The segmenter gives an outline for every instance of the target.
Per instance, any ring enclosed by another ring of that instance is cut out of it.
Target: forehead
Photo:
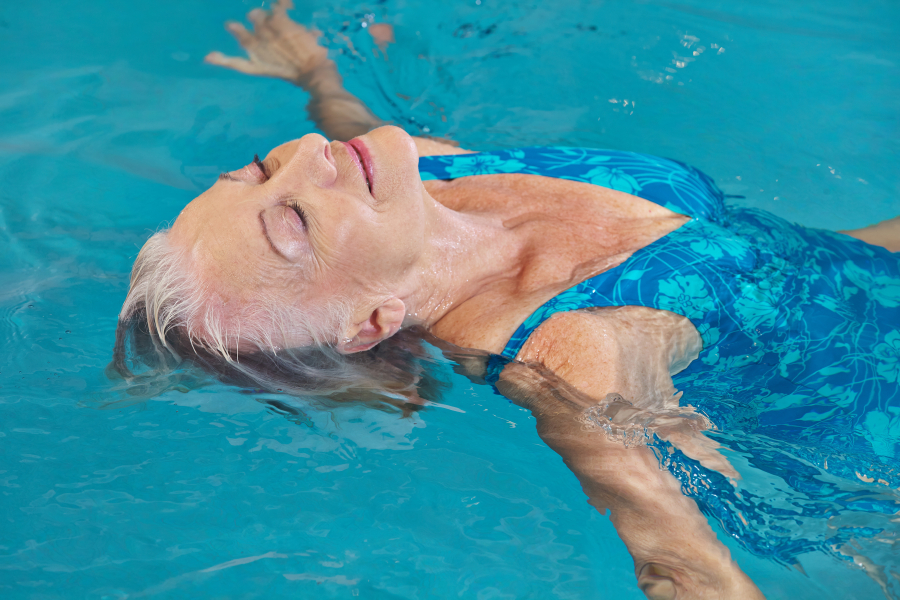
[[[236,183],[219,182],[189,203],[177,218],[170,231],[170,242],[184,251],[189,260],[192,272],[204,285],[228,302],[250,303],[261,294],[270,295],[287,291],[305,278],[302,268],[285,264],[273,253],[266,240],[259,221],[259,208],[254,204],[246,186]]]

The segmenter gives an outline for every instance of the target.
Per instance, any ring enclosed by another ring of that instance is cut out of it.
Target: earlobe
[[[348,329],[346,337],[337,346],[338,351],[348,354],[367,350],[395,334],[401,327],[406,314],[405,305],[399,298],[394,297],[384,302],[369,313],[365,319],[355,324]]]

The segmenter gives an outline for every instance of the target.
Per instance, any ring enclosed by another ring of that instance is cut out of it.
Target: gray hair
[[[368,396],[397,405],[418,397],[419,381],[425,369],[418,363],[432,361],[417,339],[421,332],[406,332],[369,351],[346,356],[337,352],[333,345],[349,320],[349,303],[335,300],[328,306],[299,309],[263,295],[240,307],[228,306],[227,315],[215,290],[198,275],[188,254],[171,243],[168,229],[153,234],[140,251],[133,266],[128,294],[120,312],[111,374],[121,377],[131,386],[129,393],[146,398],[157,394],[185,378],[171,375],[185,362],[193,363],[228,383],[299,396],[342,396],[350,393],[355,399]],[[310,342],[300,347],[286,347],[284,340],[302,337]],[[139,364],[145,373],[137,376],[135,366]]]
[[[140,312],[145,316],[150,330],[168,348],[167,335],[174,330],[180,330],[193,346],[200,346],[227,361],[233,361],[241,350],[277,352],[285,346],[288,339],[305,339],[309,345],[326,345],[336,340],[349,320],[349,303],[334,300],[324,307],[311,307],[301,310],[263,295],[240,307],[230,307],[227,316],[217,294],[200,276],[192,266],[186,252],[171,245],[168,230],[164,229],[151,236],[139,252],[132,270],[129,291],[119,316],[121,322]]]

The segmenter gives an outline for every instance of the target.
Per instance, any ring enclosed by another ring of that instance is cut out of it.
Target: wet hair
[[[170,389],[191,389],[208,385],[203,372],[225,383],[256,391],[335,401],[363,401],[383,408],[394,407],[408,413],[417,410],[423,401],[436,400],[449,384],[437,374],[436,362],[421,341],[427,334],[422,329],[404,330],[369,351],[347,355],[339,353],[331,343],[348,320],[346,307],[338,301],[328,308],[305,312],[284,308],[267,298],[256,299],[253,305],[230,310],[227,319],[213,292],[191,273],[189,258],[170,244],[167,229],[154,234],[141,249],[133,267],[129,290],[119,317],[113,360],[106,372],[110,377],[124,381],[118,391],[125,391],[111,405],[129,404],[151,398]],[[276,342],[287,333],[306,336],[312,343],[296,348],[283,348]]]
[[[428,401],[439,401],[443,393],[450,385],[447,370],[441,367],[440,353],[431,352],[423,340],[434,341],[424,330],[415,328],[401,331],[368,351],[343,355],[326,346],[309,346],[272,352],[262,351],[235,353],[230,360],[223,360],[219,354],[203,346],[192,346],[181,329],[170,329],[165,344],[154,334],[143,315],[135,314],[131,319],[119,322],[112,361],[107,369],[107,376],[123,383],[105,406],[118,407],[145,401],[170,390],[188,391],[210,385],[215,380],[255,394],[278,394],[282,400],[265,400],[269,404],[276,404],[284,413],[297,399],[328,404],[348,402],[361,402],[383,410],[399,410],[404,416],[420,410]]]
[[[176,330],[194,346],[217,354],[225,361],[231,360],[235,348],[276,352],[285,339],[303,339],[314,345],[325,345],[336,340],[349,321],[349,304],[335,297],[326,305],[299,309],[262,294],[238,306],[227,306],[213,288],[200,277],[186,252],[172,245],[169,238],[169,230],[161,230],[150,237],[139,252],[132,269],[129,290],[119,316],[120,322],[129,321],[135,314],[142,313],[151,331],[166,346],[170,331]]]

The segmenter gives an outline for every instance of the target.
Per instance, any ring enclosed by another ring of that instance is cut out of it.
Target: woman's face
[[[300,307],[328,299],[336,294],[358,301],[379,294],[389,293],[420,257],[426,233],[428,196],[419,176],[417,152],[411,137],[396,127],[383,127],[348,142],[330,142],[315,133],[274,148],[265,159],[223,175],[211,188],[188,204],[176,220],[170,234],[173,243],[187,250],[202,282],[212,287],[226,308],[232,302],[243,304],[265,296]]]

